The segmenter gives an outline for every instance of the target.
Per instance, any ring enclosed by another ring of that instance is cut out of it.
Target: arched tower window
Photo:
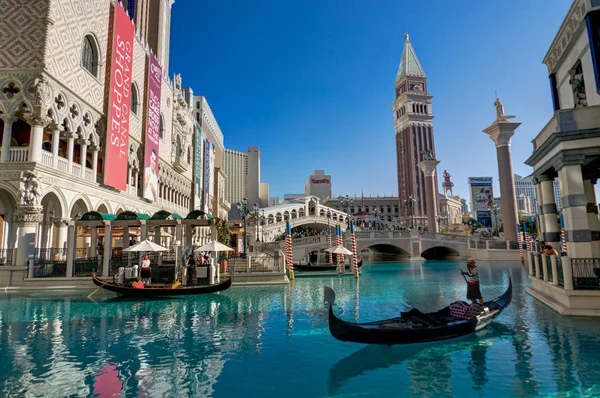
[[[130,108],[132,113],[136,115],[138,115],[138,93],[137,86],[134,82],[131,85],[131,101]]]
[[[162,114],[161,113],[160,118],[159,132],[159,136],[162,140],[164,137],[164,119]]]
[[[86,35],[84,38],[83,43],[82,58],[81,62],[83,67],[95,77],[98,77],[98,67],[99,53],[94,39],[92,35]]]
[[[178,134],[176,140],[176,157],[180,157],[181,155],[182,150],[181,143],[181,138]]]

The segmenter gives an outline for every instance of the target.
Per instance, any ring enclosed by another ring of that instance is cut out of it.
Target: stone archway
[[[103,203],[98,206],[97,211],[98,213],[102,213],[109,214],[109,211],[107,207],[104,203]]]
[[[43,218],[41,225],[41,232],[39,235],[36,247],[40,249],[58,248],[62,248],[66,241],[66,225],[62,227],[63,211],[63,206],[59,197],[55,192],[48,192],[41,200]],[[63,234],[58,233],[60,228],[64,228],[65,230]]]
[[[13,217],[17,207],[17,203],[13,194],[4,189],[0,188],[0,264],[12,264],[14,248],[17,240],[17,226],[13,221]]]

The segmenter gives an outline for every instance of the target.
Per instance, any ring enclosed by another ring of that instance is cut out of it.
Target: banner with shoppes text
[[[134,26],[119,2],[114,5],[114,15],[112,48],[109,89],[108,118],[105,147],[104,172],[104,184],[126,191],[127,179],[127,172],[130,107]]]
[[[158,187],[159,155],[160,123],[161,89],[162,83],[162,68],[155,56],[150,53],[148,67],[148,84],[147,101],[148,105],[147,116],[145,140],[144,171],[143,197],[151,201],[155,202],[159,200]]]

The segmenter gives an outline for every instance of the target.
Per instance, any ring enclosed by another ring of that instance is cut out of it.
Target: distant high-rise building
[[[463,215],[466,214],[470,213],[468,204],[466,199],[462,198],[460,199],[461,205],[461,210]]]
[[[332,198],[332,192],[331,175],[325,175],[325,170],[315,170],[311,176],[308,179],[305,185],[305,194],[319,197],[323,203],[327,200]]]
[[[241,201],[245,197],[247,196],[246,173],[249,154],[229,149],[225,149],[224,154],[224,171],[227,176],[227,181],[225,189],[225,198],[232,206],[229,217],[232,219],[238,219],[237,210],[235,204]]]
[[[422,151],[430,151],[435,155],[435,150],[433,130],[432,96],[428,93],[427,77],[418,59],[409,39],[409,35],[406,33],[403,52],[395,83],[395,99],[392,105],[394,113],[394,122],[396,141],[398,191],[401,213],[401,218],[414,219],[416,225],[426,225],[428,210],[426,205],[425,184],[425,176],[423,172],[417,165],[423,158]],[[436,192],[433,197],[437,198],[437,173],[435,179]],[[410,200],[415,198],[416,202]]]
[[[247,193],[248,205],[252,206],[255,204],[260,205],[260,151],[259,147],[252,146],[254,147],[248,147],[248,160],[247,175],[246,179],[247,183]]]
[[[280,198],[278,197],[269,197],[269,206],[275,206],[280,204]]]
[[[264,182],[260,182],[259,189],[259,201],[258,203],[261,208],[268,207],[269,205],[269,184]]]

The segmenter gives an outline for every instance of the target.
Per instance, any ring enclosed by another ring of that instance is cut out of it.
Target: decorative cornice
[[[600,137],[600,128],[596,128],[592,129],[555,132],[538,148],[533,153],[524,163],[529,166],[533,167],[554,148],[560,143],[563,142],[575,140],[581,140]],[[594,148],[583,148],[581,149],[577,149],[578,152],[587,151]]]

